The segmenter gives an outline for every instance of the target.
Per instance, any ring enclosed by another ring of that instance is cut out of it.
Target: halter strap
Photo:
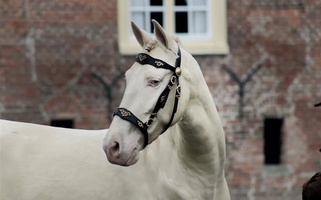
[[[144,123],[139,119],[130,111],[125,108],[117,108],[113,114],[118,116],[122,119],[130,122],[134,125],[141,131],[144,136],[144,149],[148,144],[149,140],[147,128],[151,126],[154,120],[157,116],[158,111],[164,107],[166,103],[171,90],[175,84],[177,85],[175,94],[175,98],[174,105],[171,117],[169,121],[161,133],[162,135],[171,125],[178,107],[178,101],[180,97],[181,93],[181,88],[179,84],[179,77],[181,74],[180,63],[181,65],[181,51],[178,45],[178,54],[177,52],[178,57],[175,63],[175,67],[174,67],[163,61],[159,59],[154,58],[146,53],[141,53],[136,56],[135,61],[143,65],[151,65],[157,68],[161,68],[171,70],[173,74],[168,84],[163,91],[158,99],[154,108],[148,120]]]
[[[154,58],[151,56],[145,53],[141,53],[137,55],[135,59],[136,61],[137,62],[143,65],[151,65],[155,67],[156,68],[161,68],[165,69],[170,70],[173,72],[175,72],[175,68],[167,63],[159,59]]]
[[[140,120],[131,112],[125,108],[118,108],[114,113],[114,115],[116,115],[120,117],[122,119],[130,122],[140,129],[144,136],[144,146],[146,146],[148,142],[148,135],[147,128],[148,128],[145,123],[144,123]]]

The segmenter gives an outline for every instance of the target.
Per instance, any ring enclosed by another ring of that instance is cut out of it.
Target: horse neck
[[[225,154],[225,140],[221,122],[212,97],[210,93],[201,71],[197,63],[191,56],[190,59],[185,62],[190,64],[184,68],[191,74],[187,82],[189,90],[190,97],[182,118],[173,128],[177,128],[180,133],[178,154],[182,164],[183,164],[188,168],[194,171],[196,170],[201,173],[207,173],[216,177],[223,174]]]

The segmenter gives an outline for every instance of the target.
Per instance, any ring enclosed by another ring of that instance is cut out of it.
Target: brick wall
[[[105,110],[110,107],[104,95],[104,89],[97,79],[92,76],[93,72],[105,75],[104,77],[107,81],[121,71],[120,63],[115,58],[119,58],[116,47],[116,1],[96,0],[92,1],[72,0],[65,2],[54,0],[50,1],[44,0],[34,0],[28,1],[22,0],[0,2],[0,42],[1,86],[1,118],[49,124],[53,118],[74,118],[77,128],[100,128],[108,126],[110,118],[110,112]]]
[[[246,199],[254,200],[265,199],[300,199],[301,185],[320,169],[321,127],[321,109],[312,106],[321,101],[321,3],[317,0],[292,0],[284,1],[244,0],[236,1],[228,0],[228,35],[231,52],[226,56],[196,56],[220,113],[226,134],[227,144],[227,157],[226,174],[233,199],[241,200]],[[87,128],[96,129],[108,127],[112,110],[118,106],[125,87],[121,77],[127,67],[132,64],[133,58],[119,55],[117,45],[116,0],[71,0],[62,2],[58,0],[5,0],[0,2],[0,118],[47,124],[53,119],[74,119],[76,128]],[[264,121],[265,117],[284,118],[281,163],[271,166],[264,164]],[[263,64],[245,85],[242,110],[243,118],[239,118],[239,86],[222,66],[226,66],[242,80],[260,63]]]
[[[285,1],[281,4],[276,1],[229,1],[228,12],[230,55],[222,59],[212,60],[213,64],[205,64],[204,73],[208,80],[216,81],[210,86],[220,112],[227,136],[228,150],[227,176],[229,180],[232,195],[237,199],[300,199],[301,187],[303,182],[320,170],[320,154],[318,150],[321,146],[321,110],[312,106],[321,101],[321,61],[321,22],[320,18],[321,4],[317,1]],[[263,122],[266,117],[284,118],[281,164],[272,166],[264,165],[264,157]],[[232,69],[240,78],[244,77],[256,62],[263,62],[262,66],[246,85],[245,90],[243,110],[245,116],[241,119],[237,118],[238,108],[238,86],[224,70],[220,67],[220,63],[224,63]],[[214,67],[213,75],[205,73]]]

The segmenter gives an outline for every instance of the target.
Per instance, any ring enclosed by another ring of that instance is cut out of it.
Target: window
[[[170,34],[179,36],[183,43],[185,48],[192,54],[224,54],[228,53],[226,26],[226,0],[174,0],[170,1],[160,0],[118,0],[118,41],[120,53],[125,54],[136,54],[141,49],[135,39],[130,27],[130,21],[134,21],[138,26],[148,32],[152,33],[153,29],[151,19],[157,20],[166,30]]]
[[[209,7],[210,1],[202,0],[199,1],[195,0],[191,1],[183,0],[175,0],[174,10],[175,16],[174,15],[175,21],[175,34],[181,36],[185,36],[181,34],[186,34],[187,37],[194,38],[199,37],[200,40],[202,36],[207,37],[210,33],[209,29],[210,25],[210,11]]]
[[[282,139],[282,133],[283,119],[281,118],[266,118],[264,121],[264,148],[265,160],[265,164],[280,164],[281,162]]]
[[[153,0],[149,1],[143,0],[127,0],[131,2],[129,9],[130,17],[129,21],[134,21],[138,26],[146,31],[151,33],[153,32],[151,19],[154,19],[158,21],[162,26],[164,25],[163,21],[165,12],[162,0]],[[132,32],[129,33],[132,34]]]
[[[51,122],[51,126],[57,127],[68,128],[73,128],[74,126],[74,121],[71,119],[59,119],[55,120],[52,120]]]

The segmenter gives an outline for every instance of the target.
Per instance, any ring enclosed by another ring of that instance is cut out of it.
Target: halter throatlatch
[[[178,56],[175,63],[175,67],[170,65],[164,61],[154,58],[147,54],[141,53],[136,56],[136,61],[142,65],[150,65],[156,68],[161,68],[171,70],[173,74],[168,84],[159,97],[155,106],[148,120],[144,123],[139,119],[130,111],[125,108],[119,108],[114,112],[114,116],[117,115],[122,119],[130,122],[136,126],[140,130],[144,136],[144,147],[146,147],[149,141],[147,129],[151,126],[155,118],[157,118],[157,114],[160,109],[164,108],[171,90],[173,89],[175,84],[177,85],[176,89],[174,105],[171,117],[169,121],[161,133],[161,134],[165,132],[171,125],[178,107],[178,101],[180,97],[181,93],[181,87],[179,84],[179,77],[181,74],[180,63],[181,65],[181,54],[179,46],[177,56]]]

